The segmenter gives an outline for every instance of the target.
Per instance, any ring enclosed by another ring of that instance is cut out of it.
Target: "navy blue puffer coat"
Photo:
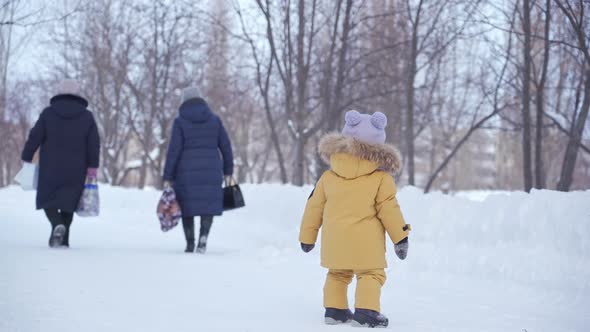
[[[174,121],[171,140],[169,145],[163,179],[172,182],[181,208],[183,217],[196,216],[208,216],[221,215],[223,211],[223,192],[222,187],[223,175],[233,175],[233,156],[230,139],[219,117],[212,113],[205,101],[200,98],[194,98],[185,102],[180,106],[179,115]]]
[[[87,110],[88,102],[79,96],[69,95],[57,95],[52,98],[49,106],[40,115],[30,133],[22,152],[22,161],[31,162],[36,151],[40,148],[39,180],[37,190],[36,205],[37,209],[45,209],[54,208],[69,212],[75,212],[82,193],[88,168],[95,168],[99,167],[100,145],[99,134],[92,113]]]

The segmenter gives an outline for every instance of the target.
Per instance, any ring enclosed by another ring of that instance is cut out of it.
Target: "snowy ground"
[[[157,191],[141,191],[102,187],[102,216],[97,219],[77,219],[72,227],[71,250],[50,250],[46,247],[49,225],[42,213],[33,211],[34,194],[15,187],[0,190],[1,231],[0,236],[0,331],[87,332],[130,331],[359,331],[351,327],[323,326],[322,289],[325,272],[319,265],[318,250],[306,255],[299,251],[297,237],[300,215],[310,189],[265,185],[244,187],[248,208],[225,215],[214,223],[208,255],[185,254],[181,227],[165,234],[160,232],[154,211],[158,195]],[[405,188],[398,195],[406,220],[413,225],[408,260],[401,262],[390,254],[387,284],[382,292],[383,312],[390,317],[390,329],[397,331],[504,331],[590,331],[590,191],[565,194],[547,191],[536,191],[531,194],[515,193],[462,195],[422,194],[415,188]],[[350,299],[352,306],[353,290],[351,286]]]

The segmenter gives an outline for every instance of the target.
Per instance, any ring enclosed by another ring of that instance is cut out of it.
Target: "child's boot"
[[[358,327],[380,328],[384,328],[388,326],[388,318],[376,311],[371,310],[367,309],[356,309],[354,314],[353,319],[352,325]]]
[[[353,318],[353,313],[348,309],[326,308],[325,315],[325,323],[328,325],[335,325],[349,323]]]

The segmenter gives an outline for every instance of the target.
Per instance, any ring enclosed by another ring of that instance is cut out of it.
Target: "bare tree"
[[[293,184],[300,186],[304,185],[305,173],[305,148],[309,139],[322,128],[324,119],[316,117],[315,123],[310,125],[310,116],[314,107],[309,101],[310,71],[312,67],[312,57],[317,31],[316,19],[318,5],[317,0],[311,0],[311,8],[307,9],[305,0],[298,0],[293,9],[290,1],[283,1],[279,11],[271,5],[269,0],[256,0],[257,4],[265,19],[267,32],[266,37],[274,62],[284,90],[284,101],[290,135],[294,145],[294,155]],[[282,29],[275,29],[275,15],[280,15],[280,20],[283,24]],[[280,31],[280,38],[275,38],[276,33]],[[295,11],[295,19],[291,16]],[[293,35],[295,28],[297,32]]]
[[[528,192],[532,189],[533,183],[533,178],[531,152],[531,139],[530,96],[531,74],[532,59],[531,54],[531,24],[530,20],[531,8],[530,0],[523,0],[523,6],[522,13],[523,17],[522,22],[522,27],[524,35],[524,39],[523,54],[524,58],[522,76],[522,123],[523,129],[522,133],[523,165],[524,190]]]
[[[262,55],[246,25],[242,9],[237,5],[235,9],[239,19],[244,40],[248,44],[254,62],[255,72],[255,77],[256,85],[259,91],[262,100],[265,118],[270,131],[270,140],[276,156],[280,177],[280,181],[285,185],[288,181],[288,175],[286,167],[285,159],[280,136],[278,130],[278,121],[273,113],[271,102],[271,78],[273,74],[274,63],[275,59],[270,48],[267,55]],[[263,169],[263,174],[266,167],[266,162],[264,162],[265,167]],[[260,173],[259,177],[264,176]],[[267,62],[265,65],[263,61]]]
[[[572,124],[571,136],[569,138],[566,149],[560,177],[557,187],[559,191],[568,191],[573,181],[573,175],[582,136],[590,108],[590,54],[588,38],[588,15],[585,11],[586,7],[583,1],[579,1],[577,5],[573,5],[570,1],[564,0],[555,0],[555,2],[570,23],[570,31],[574,35],[577,42],[577,50],[582,55],[585,72],[584,97],[579,114],[573,119]]]
[[[67,19],[67,17],[73,15],[79,11],[82,1],[80,0],[75,5],[72,10],[68,11],[59,15],[46,15],[47,8],[46,4],[37,8],[26,8],[21,10],[17,10],[23,8],[26,3],[21,0],[5,0],[0,6],[0,12],[8,9],[13,11],[13,15],[7,16],[0,16],[0,27],[7,26],[27,27],[36,26],[58,21],[63,21]]]
[[[9,65],[13,48],[12,42],[13,38],[13,28],[12,24],[5,24],[6,27],[2,26],[0,32],[0,121],[4,121],[7,90],[8,72]],[[12,22],[16,14],[16,2],[8,2],[0,7],[0,22]]]
[[[131,91],[135,100],[134,104],[137,109],[133,116],[131,123],[135,138],[141,147],[139,185],[141,189],[148,183],[149,177],[159,179],[162,173],[170,126],[176,115],[179,99],[173,92],[177,91],[191,83],[198,76],[188,75],[187,65],[188,59],[183,59],[182,55],[189,45],[198,45],[184,37],[190,34],[191,21],[189,16],[184,14],[186,4],[169,4],[164,1],[154,1],[147,5],[135,5],[136,15],[143,16],[147,18],[138,29],[138,46],[141,50],[140,56],[133,65],[128,73],[127,84]],[[186,74],[176,75],[180,72]]]
[[[415,125],[416,115],[416,80],[420,71],[436,60],[452,43],[463,37],[464,33],[481,1],[465,2],[453,2],[448,0],[429,3],[423,0],[418,0],[414,6],[411,0],[406,0],[407,17],[411,27],[408,62],[406,68],[406,101],[405,124],[405,157],[407,161],[408,183],[415,186],[415,140],[418,133]],[[460,25],[455,26],[454,22],[460,19],[450,13],[456,13],[462,16]],[[428,55],[425,59],[421,60],[426,54]]]
[[[454,144],[451,150],[443,159],[430,176],[424,190],[426,193],[430,191],[436,179],[449,164],[459,151],[476,131],[482,128],[485,124],[503,111],[507,107],[507,103],[502,101],[502,94],[506,81],[506,74],[512,57],[513,41],[513,36],[510,32],[507,44],[506,49],[503,55],[503,63],[500,70],[497,74],[495,86],[489,90],[485,80],[485,72],[480,73],[481,81],[480,86],[484,89],[481,100],[472,116],[470,126],[465,130],[465,134]],[[479,116],[479,110],[485,106],[488,102],[491,109],[489,113],[482,117]],[[509,31],[513,31],[516,11],[515,10],[510,23],[510,27]]]
[[[476,188],[541,188],[557,186],[562,190],[584,187],[589,166],[588,111],[590,104],[590,66],[587,4],[579,0],[496,2],[481,0],[330,1],[302,0],[211,1],[208,6],[190,1],[101,0],[93,2],[66,0],[34,9],[23,0],[9,0],[0,4],[0,135],[12,138],[0,142],[0,186],[8,183],[18,165],[17,147],[25,135],[34,112],[27,110],[15,89],[24,86],[38,86],[45,104],[49,93],[44,88],[65,77],[80,79],[103,140],[101,179],[115,185],[158,186],[172,122],[177,115],[180,89],[196,83],[214,112],[222,116],[234,145],[237,178],[241,181],[261,182],[272,181],[301,185],[312,182],[327,167],[319,159],[315,149],[323,133],[340,129],[343,112],[352,108],[365,112],[383,111],[389,116],[388,141],[401,142],[407,173],[401,183],[425,185],[425,191]],[[43,26],[53,27],[44,49],[58,61],[36,79],[19,79],[7,73],[19,59],[15,36],[26,35],[19,28]],[[563,160],[548,157],[563,154]]]
[[[544,38],[543,42],[544,46],[543,61],[541,68],[540,78],[538,82],[535,79],[536,91],[536,105],[535,150],[535,187],[539,189],[546,187],[546,176],[543,158],[543,138],[544,116],[545,90],[549,67],[550,51],[551,4],[551,0],[546,0],[545,11]]]
[[[350,70],[348,62],[348,58],[351,40],[350,36],[355,24],[352,21],[352,16],[353,0],[340,0],[336,2],[334,19],[329,38],[329,50],[322,71],[323,79],[321,83],[322,99],[324,110],[327,113],[326,118],[327,131],[332,131],[336,129],[340,121],[342,110],[342,105],[347,103],[343,102],[344,88],[347,79],[346,75]],[[343,3],[344,5],[344,15],[341,20]]]

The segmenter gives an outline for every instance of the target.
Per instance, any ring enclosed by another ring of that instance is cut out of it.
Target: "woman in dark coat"
[[[223,195],[222,184],[225,175],[226,180],[232,177],[233,171],[233,155],[230,140],[220,118],[211,111],[206,103],[200,96],[198,89],[194,87],[189,87],[184,90],[178,117],[174,121],[171,140],[169,145],[163,179],[165,186],[173,186],[182,212],[183,227],[187,244],[185,252],[195,252],[194,216],[201,216],[201,225],[197,249],[197,253],[205,253],[209,233],[213,220],[213,216],[220,216],[223,211]]]
[[[87,110],[88,102],[80,96],[80,87],[74,80],[66,80],[61,83],[59,93],[50,99],[50,106],[44,109],[31,131],[22,153],[22,161],[31,163],[35,152],[40,149],[39,177],[36,200],[36,209],[44,209],[52,227],[49,243],[50,247],[69,247],[69,229],[87,177],[96,179],[96,172],[99,165],[99,154],[100,144],[98,130],[92,114]]]

